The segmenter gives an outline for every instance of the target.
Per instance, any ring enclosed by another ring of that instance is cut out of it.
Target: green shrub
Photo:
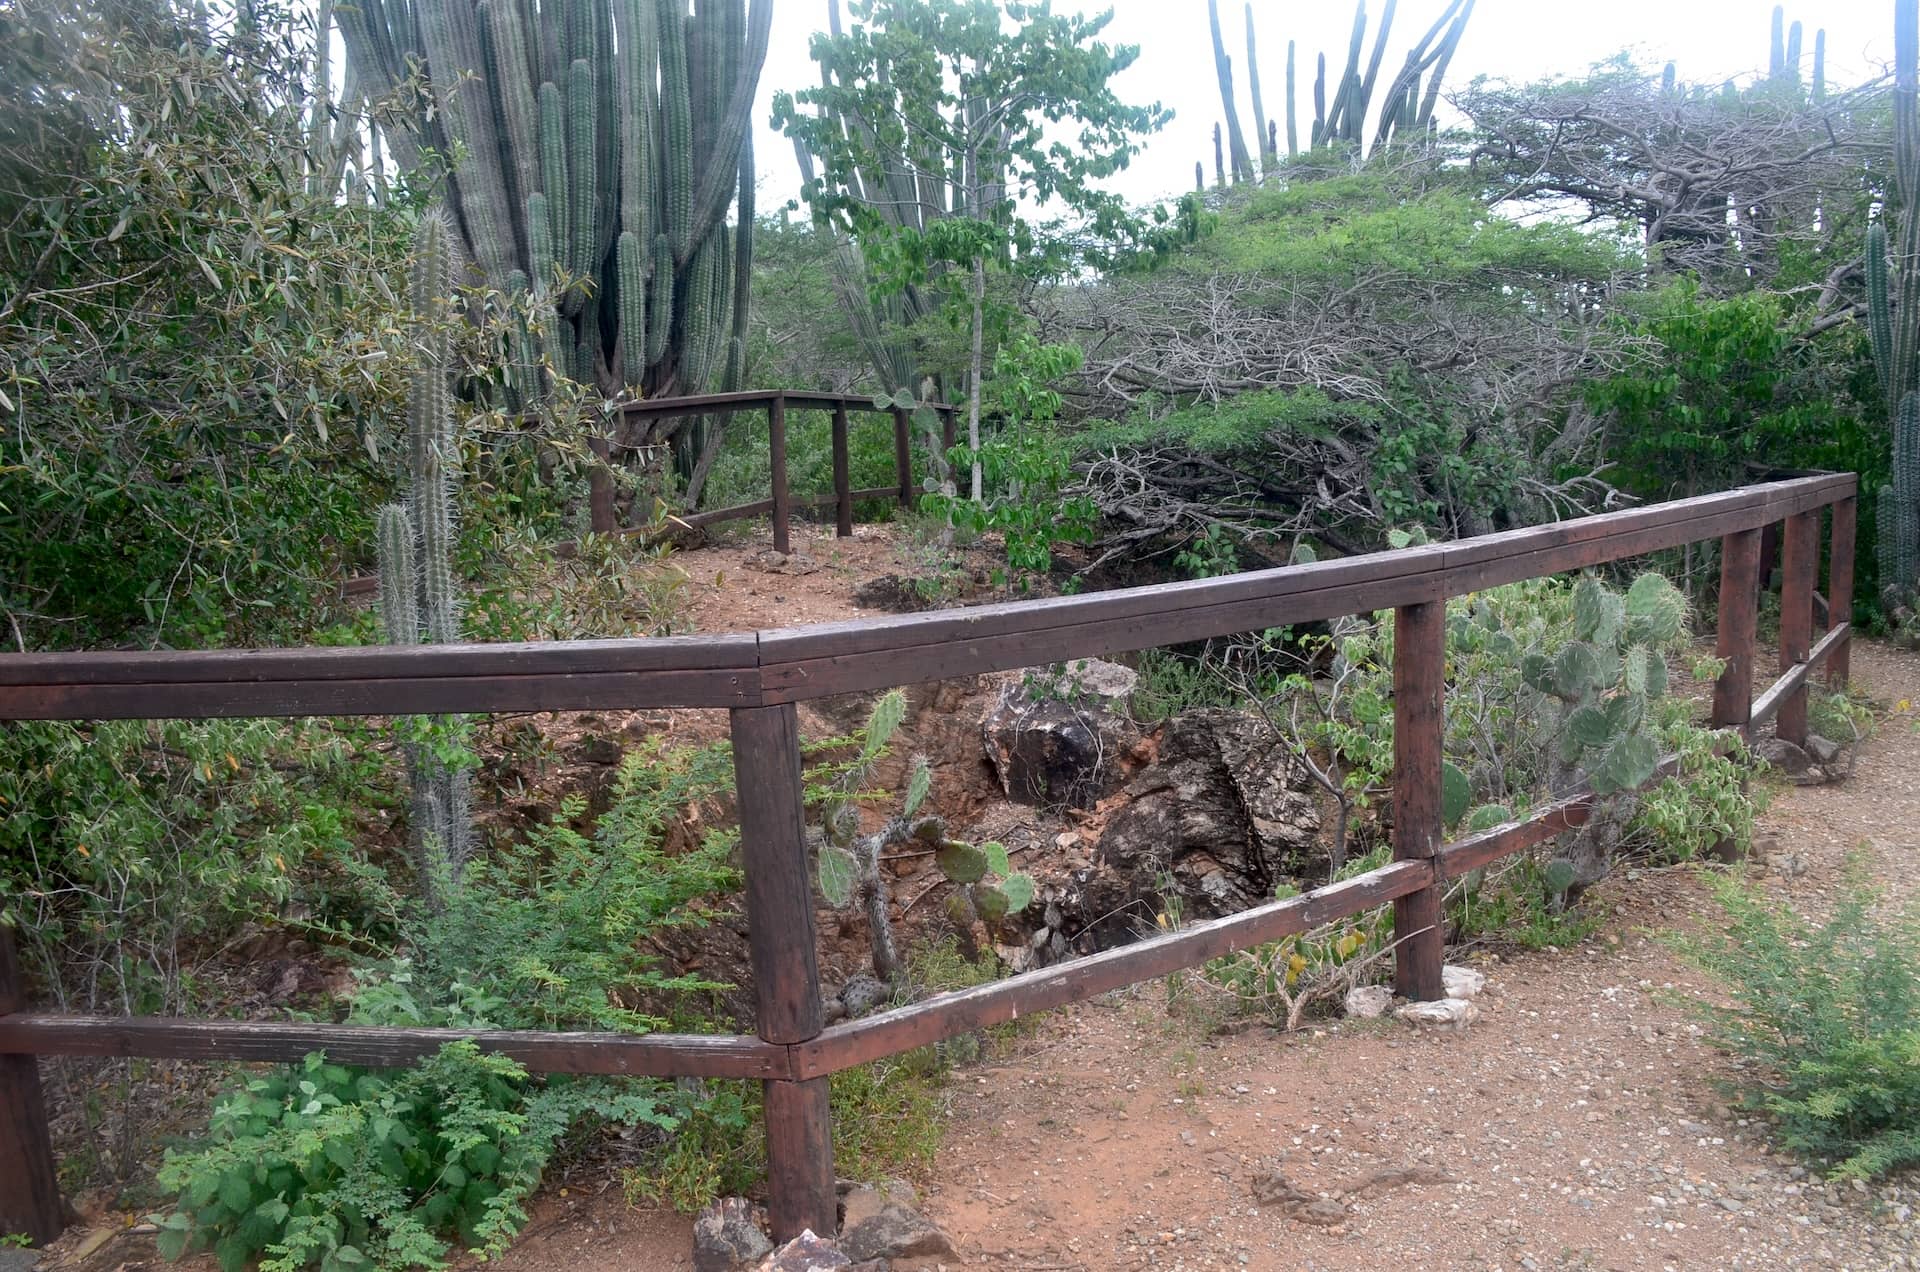
[[[317,1054],[230,1094],[215,1111],[206,1144],[192,1153],[170,1154],[158,1177],[164,1187],[180,1190],[177,1210],[157,1217],[159,1251],[171,1261],[192,1250],[212,1249],[224,1272],[237,1272],[258,1257],[262,1272],[444,1267],[451,1235],[478,1252],[499,1253],[526,1218],[523,1206],[562,1135],[582,1117],[672,1127],[658,1083],[555,1079],[535,1086],[517,1063],[460,1040],[410,1069],[382,1075],[330,1064]]]
[[[295,912],[349,941],[393,935],[399,897],[353,843],[353,805],[384,800],[384,774],[347,741],[353,733],[318,722],[247,721],[16,723],[0,734],[0,897],[22,937],[23,955],[44,996],[67,1010],[176,1013],[197,1005],[182,969],[253,921],[287,922]]]
[[[441,911],[416,910],[403,931],[408,956],[366,968],[353,1006],[355,1022],[472,1028],[587,1029],[647,1032],[665,1027],[687,997],[723,987],[703,979],[664,974],[647,941],[660,931],[705,923],[714,898],[737,887],[738,873],[731,863],[736,832],[715,829],[688,852],[670,853],[666,833],[688,810],[731,789],[729,749],[716,744],[672,753],[652,745],[625,757],[615,778],[610,806],[587,836],[573,827],[586,810],[583,797],[564,799],[554,819],[514,843],[471,861],[459,886],[441,890],[446,899]]]
[[[411,1069],[383,1075],[329,1064],[320,1056],[252,1082],[224,1098],[201,1145],[169,1156],[159,1182],[180,1192],[177,1210],[161,1219],[164,1254],[210,1247],[229,1270],[263,1254],[266,1272],[443,1266],[449,1240],[497,1252],[526,1219],[522,1205],[563,1134],[577,1125],[601,1121],[672,1129],[694,1112],[712,1123],[723,1114],[666,1083],[622,1079],[530,1078],[516,1063],[458,1042]],[[577,797],[523,841],[473,859],[459,884],[445,880],[440,910],[415,909],[401,928],[406,955],[368,964],[352,1004],[350,1023],[471,1029],[594,1029],[644,1033],[685,1015],[688,997],[720,986],[663,972],[649,948],[660,931],[705,921],[715,896],[737,885],[732,833],[715,830],[686,852],[669,851],[668,828],[731,784],[726,746],[691,750],[644,749],[626,758],[614,782],[611,805],[587,835],[572,825],[585,811]]]
[[[1692,961],[1724,982],[1731,1004],[1698,1001],[1693,1008],[1712,1025],[1715,1043],[1746,1062],[1733,1082],[1744,1106],[1771,1117],[1783,1147],[1826,1165],[1834,1177],[1868,1179],[1920,1161],[1920,975],[1913,970],[1912,951],[1920,941],[1920,910],[1883,911],[1864,879],[1864,863],[1858,858],[1828,920],[1816,925],[1735,880],[1718,880],[1713,890],[1726,920],[1674,941]]]

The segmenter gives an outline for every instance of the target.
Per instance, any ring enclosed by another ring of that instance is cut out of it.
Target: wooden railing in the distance
[[[836,1225],[827,1074],[861,1063],[1159,976],[1392,902],[1396,913],[1395,989],[1414,1000],[1442,996],[1441,898],[1447,880],[1582,824],[1592,810],[1590,793],[1565,794],[1526,817],[1444,845],[1439,799],[1444,716],[1446,599],[1480,589],[1719,538],[1722,571],[1716,647],[1726,666],[1715,687],[1711,723],[1744,731],[1772,718],[1783,737],[1805,741],[1807,678],[1822,662],[1836,684],[1847,677],[1857,480],[1849,474],[1807,477],[1459,541],[1228,577],[850,623],[710,637],[519,644],[183,652],[0,655],[0,720],[334,715],[682,707],[729,707],[757,1014],[754,1037],[530,1032],[489,1033],[270,1022],[62,1016],[27,1012],[10,930],[0,930],[0,1228],[50,1240],[62,1222],[35,1056],[99,1055],[294,1061],[314,1049],[351,1064],[403,1065],[460,1036],[515,1057],[533,1071],[753,1078],[764,1082],[770,1208],[777,1237]],[[803,821],[797,701],[1166,645],[1391,608],[1395,611],[1393,862],[1354,879],[1140,942],[827,1028],[822,1017],[812,892]],[[1752,694],[1763,529],[1780,521],[1784,527],[1779,679],[1756,699]],[[1813,638],[1822,511],[1830,508],[1829,629]]]
[[[794,508],[834,507],[837,538],[852,536],[855,504],[869,500],[893,500],[902,508],[913,508],[919,496],[912,463],[911,416],[915,409],[931,409],[942,419],[942,446],[950,451],[956,443],[957,407],[942,402],[921,403],[912,408],[875,405],[872,396],[798,390],[755,390],[672,398],[651,399],[622,404],[618,412],[629,420],[766,410],[769,420],[770,491],[766,499],[701,511],[687,511],[674,517],[682,526],[697,527],[760,516],[770,516],[774,550],[791,552],[791,515]],[[823,494],[793,496],[788,478],[786,416],[788,407],[831,411],[832,490]],[[850,416],[854,411],[891,415],[894,447],[894,483],[885,487],[852,488],[849,446]],[[656,533],[653,525],[621,529],[612,519],[611,507],[595,504],[593,533],[635,536]],[[343,596],[370,595],[378,590],[378,574],[369,573],[346,579],[341,586]],[[601,438],[592,443],[597,462],[612,463],[613,444]],[[562,555],[576,551],[577,540],[550,543],[549,550]]]
[[[790,552],[790,515],[795,503],[788,482],[786,420],[787,408],[832,410],[832,492],[800,500],[798,506],[835,506],[837,537],[851,536],[855,501],[896,498],[901,507],[912,507],[917,494],[912,471],[911,409],[892,405],[876,406],[871,396],[797,390],[756,390],[638,401],[622,405],[619,412],[628,420],[767,410],[769,422],[770,492],[769,499],[684,515],[679,519],[694,526],[770,514],[775,551]],[[895,485],[855,490],[850,486],[849,413],[855,411],[891,414],[894,433]],[[943,446],[950,450],[955,444],[957,408],[945,403],[922,403],[941,417]],[[614,529],[596,526],[596,531]]]

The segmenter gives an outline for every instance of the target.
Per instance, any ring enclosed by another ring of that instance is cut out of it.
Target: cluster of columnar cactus
[[[686,0],[364,0],[337,10],[354,70],[377,96],[407,81],[412,67],[422,67],[437,103],[396,151],[403,163],[430,150],[449,162],[449,201],[468,251],[495,287],[529,292],[546,317],[546,356],[555,369],[610,396],[627,389],[654,396],[734,386],[741,372],[752,222],[750,113],[770,31],[772,0],[702,0],[690,14]],[[725,215],[738,198],[737,226],[729,229]]]
[[[451,466],[456,464],[459,444],[453,399],[451,343],[454,229],[445,212],[435,209],[422,219],[416,239],[411,296],[417,321],[417,362],[409,389],[408,488],[405,502],[382,506],[377,515],[381,616],[389,644],[452,643],[459,639],[459,605],[451,566],[455,521]],[[470,775],[418,740],[402,744],[412,789],[412,836],[427,895],[442,868],[457,879],[470,847]]]
[[[1892,481],[1879,490],[1876,532],[1882,589],[1892,601],[1905,603],[1920,580],[1920,0],[1899,0],[1896,7],[1893,176],[1892,208],[1869,228],[1865,258],[1868,298],[1868,326],[1873,357],[1892,430]],[[1899,241],[1891,262],[1886,217],[1894,217]]]
[[[1313,149],[1342,142],[1362,149],[1388,144],[1397,137],[1421,136],[1429,131],[1445,74],[1474,8],[1475,0],[1451,0],[1419,41],[1409,50],[1399,71],[1383,81],[1381,70],[1398,0],[1387,0],[1369,56],[1366,52],[1368,20],[1366,0],[1357,0],[1346,61],[1329,93],[1327,57],[1319,54],[1313,91],[1314,115],[1309,141]],[[1234,181],[1253,180],[1254,167],[1240,126],[1229,55],[1225,51],[1216,0],[1209,0],[1209,17]],[[1268,123],[1260,93],[1251,3],[1245,9],[1247,63],[1262,173],[1278,162],[1279,130],[1277,121]],[[1286,67],[1286,145],[1289,159],[1297,155],[1295,43],[1289,40]]]

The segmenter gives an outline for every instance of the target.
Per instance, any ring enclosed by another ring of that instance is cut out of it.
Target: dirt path
[[[1609,1268],[1896,1268],[1920,1265],[1913,1182],[1857,1191],[1813,1183],[1728,1111],[1707,1080],[1726,1066],[1665,992],[1692,988],[1699,978],[1650,936],[1706,914],[1704,891],[1683,872],[1652,872],[1611,882],[1603,899],[1618,912],[1589,944],[1485,966],[1492,979],[1481,1020],[1465,1035],[1414,1034],[1401,1025],[1359,1021],[1287,1038],[1263,1029],[1207,1043],[1174,1021],[1163,985],[1057,1016],[1019,1058],[991,1073],[964,1075],[931,1209],[984,1267],[1045,1263],[1089,1269]],[[1864,843],[1894,897],[1920,896],[1920,742],[1911,714],[1886,721],[1844,786],[1785,791],[1763,821],[1805,873],[1771,870],[1766,885],[1791,901],[1816,901],[1835,886],[1847,851]],[[1308,1194],[1334,1195],[1368,1182],[1333,1226],[1301,1221],[1255,1199],[1250,1181],[1272,1169]],[[1855,654],[1855,679],[1887,703],[1920,696],[1920,658],[1868,644]],[[1430,1166],[1426,1184],[1383,1171]]]

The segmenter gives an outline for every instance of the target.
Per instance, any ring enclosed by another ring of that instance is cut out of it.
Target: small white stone
[[[1385,986],[1369,985],[1354,988],[1346,995],[1344,1004],[1346,1015],[1361,1018],[1377,1018],[1383,1016],[1392,1005],[1392,991]]]
[[[1485,974],[1475,969],[1447,964],[1443,969],[1443,983],[1447,997],[1451,999],[1470,1000],[1478,996],[1488,983]]]
[[[1449,998],[1441,1000],[1405,1004],[1395,1010],[1396,1016],[1416,1026],[1454,1031],[1463,1030],[1478,1017],[1478,1010],[1471,1001],[1466,999]]]

